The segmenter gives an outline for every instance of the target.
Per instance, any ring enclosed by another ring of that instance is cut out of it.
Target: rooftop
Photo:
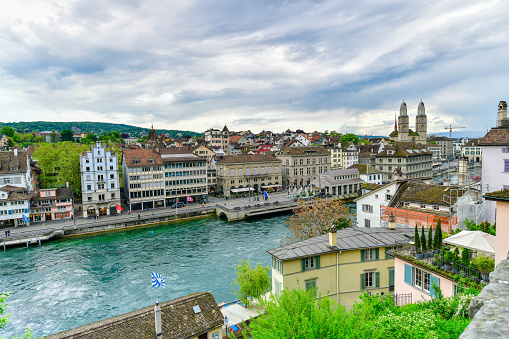
[[[348,169],[356,168],[359,172],[361,174],[379,174],[383,172],[379,170],[372,166],[365,164],[355,164],[351,166]]]
[[[484,196],[484,198],[488,200],[492,200],[509,201],[509,189],[505,189],[503,190],[486,193]]]
[[[280,163],[282,161],[272,156],[259,154],[252,154],[250,155],[225,156],[224,158],[217,162],[217,164],[223,164],[244,163],[267,162],[276,162]]]
[[[507,128],[492,128],[484,137],[479,140],[478,145],[481,146],[509,146],[509,129]]]
[[[267,251],[271,255],[283,261],[290,260],[317,255],[342,251],[391,246],[404,244],[413,239],[414,235],[414,228],[397,228],[393,230],[380,227],[367,228],[363,227],[355,227],[353,228],[346,228],[338,230],[336,234],[337,238],[337,247],[332,249],[329,245],[329,234],[325,234]]]

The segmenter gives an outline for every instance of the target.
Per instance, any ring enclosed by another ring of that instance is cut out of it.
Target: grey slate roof
[[[390,246],[406,243],[414,238],[415,230],[412,228],[396,228],[395,230],[379,227],[368,228],[362,227],[356,227],[342,229],[337,231],[337,247],[333,248],[329,247],[329,237],[328,233],[309,239],[284,246],[269,250],[267,252],[278,259],[283,261],[292,260],[305,257],[337,252],[342,251],[354,250]]]

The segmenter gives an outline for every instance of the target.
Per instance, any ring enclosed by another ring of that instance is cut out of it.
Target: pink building
[[[497,224],[496,235],[495,258],[495,268],[499,262],[506,259],[508,255],[509,249],[509,241],[506,240],[509,239],[509,227],[507,226],[507,222],[509,219],[509,190],[505,189],[505,190],[498,191],[485,194],[485,200],[496,201],[495,215],[495,219]]]
[[[43,189],[38,191],[33,195],[31,202],[31,221],[44,221],[62,219],[67,219],[73,217],[73,212],[72,208],[73,204],[73,193],[71,187],[62,187],[60,188]]]

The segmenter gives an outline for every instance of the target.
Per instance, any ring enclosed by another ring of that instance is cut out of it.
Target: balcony
[[[418,253],[413,245],[407,245],[402,248],[387,252],[391,255],[405,261],[409,262],[445,277],[452,281],[458,282],[463,278],[467,278],[467,285],[469,280],[477,284],[486,285],[489,281],[489,273],[485,274],[473,267],[463,265],[462,263],[445,259],[443,255],[443,251],[429,251],[425,253]]]

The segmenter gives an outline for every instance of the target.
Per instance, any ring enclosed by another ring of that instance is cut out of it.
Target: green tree
[[[283,244],[289,244],[294,242],[308,239],[326,233],[331,229],[332,225],[335,225],[337,230],[343,228],[352,226],[350,209],[339,199],[328,200],[322,199],[314,199],[311,201],[299,201],[299,205],[294,208],[293,213],[286,222],[289,228],[290,235],[280,242]]]
[[[57,139],[57,136],[55,131],[53,130],[50,134],[50,142],[52,143],[56,143]]]
[[[41,169],[40,179],[42,188],[51,188],[64,185],[68,182],[77,196],[81,195],[81,178],[79,158],[80,153],[88,151],[89,147],[85,145],[81,145],[68,141],[55,144],[44,143],[35,149],[33,156],[37,161]]]
[[[427,251],[427,245],[425,233],[424,227],[421,228],[422,232],[421,239],[421,243],[422,251],[425,252]]]
[[[441,222],[439,217],[436,227],[435,225],[434,249],[438,249],[437,250],[441,248],[442,243],[441,234],[442,236],[441,226]]]
[[[257,262],[256,267],[252,269],[249,260],[243,260],[241,259],[239,263],[235,268],[238,277],[231,283],[238,286],[239,290],[234,292],[247,306],[249,298],[251,300],[258,298],[271,290],[271,279],[269,273],[269,266],[266,267]]]
[[[356,144],[358,144],[360,141],[359,137],[357,135],[350,133],[348,133],[344,135],[338,140],[341,142],[349,141],[353,141]]]
[[[434,246],[433,245],[433,227],[430,225],[428,232],[428,242],[427,246],[428,250],[432,250]]]
[[[97,141],[97,139],[96,135],[91,133],[91,134],[86,135],[86,137],[82,138],[81,142],[85,144],[89,144],[93,143]]]
[[[34,138],[34,142],[38,143],[42,143],[44,140],[43,136],[38,136]]]
[[[494,270],[495,266],[494,260],[481,254],[479,254],[476,258],[472,259],[472,264],[480,271],[484,274],[488,274]]]
[[[66,129],[61,132],[61,140],[62,142],[67,141],[72,141],[73,143],[74,139],[73,136],[73,132],[70,130]]]
[[[469,266],[470,262],[470,250],[467,248],[463,248],[461,254],[461,263],[466,266]]]
[[[0,130],[0,134],[5,135],[12,138],[15,134],[15,130],[11,127],[5,126]]]
[[[416,223],[415,227],[414,244],[416,251],[421,251],[421,244],[420,237],[418,231],[418,227]]]
[[[368,140],[370,139],[364,138],[361,140],[361,144],[364,145],[369,145],[373,144]]]

